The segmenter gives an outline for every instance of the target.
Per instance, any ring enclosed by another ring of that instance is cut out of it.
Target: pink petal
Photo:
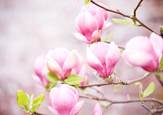
[[[47,55],[47,58],[50,58],[54,60],[58,63],[61,68],[63,67],[64,62],[66,59],[69,53],[69,51],[65,48],[57,48],[53,50],[50,50]]]
[[[43,56],[41,56],[37,58],[34,65],[35,72],[37,76],[34,77],[37,77],[38,77],[40,82],[45,86],[48,84],[48,80],[46,79],[47,69],[45,62],[45,60]],[[34,80],[38,81],[38,79],[37,78]]]
[[[54,60],[50,58],[49,58],[47,62],[47,66],[50,72],[55,73],[53,74],[59,75],[57,76],[61,79],[63,76],[63,71],[59,64]]]
[[[93,115],[103,115],[102,109],[100,105],[98,104],[100,103],[97,103],[94,108]]]
[[[83,80],[80,82],[80,86],[87,85],[88,83],[88,75],[86,73],[87,70],[86,65],[83,65],[80,71],[79,76],[82,77]]]
[[[161,58],[163,51],[163,38],[162,40],[161,36],[157,35],[154,33],[153,32],[150,36],[150,39],[156,54],[159,59]]]
[[[91,43],[95,42],[100,41],[101,33],[101,31],[99,30],[97,30],[93,32],[92,37]]]
[[[86,37],[79,33],[74,33],[74,36],[78,39],[86,43],[90,43],[89,42]]]
[[[63,69],[64,71],[72,69],[76,66],[78,65],[78,59],[77,54],[75,50],[71,51],[67,57],[63,66]]]
[[[150,41],[147,37],[137,36],[139,37],[135,37],[130,40],[126,45],[126,48],[124,52],[124,56],[127,60],[130,63],[137,66],[143,66],[149,63],[150,61],[155,60],[156,55],[153,49],[153,47]]]
[[[54,115],[60,115],[57,111],[50,106],[48,108],[53,114]]]
[[[87,61],[90,66],[95,69],[99,71],[103,68],[103,66],[100,61],[93,53],[90,48],[87,48]]]
[[[42,72],[44,68],[45,64],[45,58],[44,60],[43,56],[41,56],[37,58],[34,64],[34,68],[36,75],[40,76],[44,76],[41,74],[44,72]]]
[[[92,51],[92,54],[96,55],[94,56],[98,58],[102,65],[103,64],[105,63],[105,59],[110,46],[109,44],[102,42],[98,42],[96,43],[95,43],[90,46],[90,50]]]
[[[71,111],[70,115],[77,115],[82,107],[84,103],[84,101],[79,101],[73,108]]]
[[[142,66],[146,65],[154,59],[151,57],[152,56],[147,53],[138,51],[125,51],[124,54],[124,58],[131,64],[137,66]]]
[[[98,27],[95,17],[90,14],[84,7],[83,9],[79,15],[78,16],[76,20],[76,25],[79,32],[85,36],[90,36],[93,32],[94,31],[98,29]],[[89,38],[86,39],[91,40]]]
[[[110,45],[110,47],[107,53],[106,60],[106,66],[107,76],[111,75],[115,66],[118,61],[120,57],[120,52],[117,45],[114,45],[116,44],[112,42]]]

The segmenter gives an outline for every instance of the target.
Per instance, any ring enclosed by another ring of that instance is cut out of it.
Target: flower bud
[[[91,46],[87,48],[87,57],[88,65],[97,71],[99,75],[103,78],[107,78],[108,77],[112,74],[116,64],[118,61],[120,57],[120,52],[116,44],[113,43],[113,42],[110,44],[102,42],[98,42],[91,45]]]
[[[103,29],[105,25],[105,23],[108,17],[108,15],[106,11],[92,4],[90,4],[88,5],[83,7],[79,15],[77,16],[76,21],[76,28],[78,32],[79,33],[75,33],[75,36],[79,39],[85,42],[86,43],[91,43],[96,42],[100,40],[101,32]]]
[[[83,101],[80,101],[79,103],[79,96],[78,92],[75,88],[65,84],[62,84],[58,85],[51,90],[49,96],[50,104],[49,108],[52,112],[55,115],[77,115],[79,112],[83,104]]]
[[[163,51],[163,39],[159,36],[153,33],[152,33],[150,37],[151,38],[148,38],[144,36],[139,36],[135,37],[128,41],[128,44],[127,42],[126,47],[124,53],[124,57],[126,61],[130,64],[134,66],[140,67],[147,71],[152,72],[156,70],[159,66],[159,62],[161,58]]]
[[[34,79],[37,80],[37,81],[45,86],[49,83],[48,82],[46,75],[47,75],[47,71],[46,62],[43,56],[41,56],[37,58],[34,64],[34,69],[36,76],[34,76]]]
[[[78,57],[75,52],[76,51],[68,51],[67,49],[63,48],[56,48],[56,49],[49,51],[47,55],[47,61],[48,59],[47,65],[50,72],[52,72],[52,73],[57,75],[59,79],[63,80],[67,78],[71,73],[72,69],[78,65],[78,59],[77,59]]]

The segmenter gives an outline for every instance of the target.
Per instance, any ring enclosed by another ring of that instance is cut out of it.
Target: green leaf
[[[34,112],[39,108],[45,97],[44,94],[40,94],[39,96],[34,99],[33,98],[32,105],[31,112]]]
[[[84,0],[84,4],[86,4],[86,5],[90,3],[92,1],[90,0]]]
[[[133,21],[131,19],[127,19],[117,18],[113,18],[112,21],[112,23],[116,24],[127,25],[135,25]]]
[[[28,104],[29,106],[29,95],[25,92],[21,90],[18,90],[17,93],[17,102],[19,107],[23,107],[27,112],[29,109]]]
[[[163,55],[160,61],[160,69],[163,69]]]
[[[163,26],[160,26],[160,31],[162,34],[163,30]]]
[[[50,72],[48,72],[48,74],[47,78],[50,82],[55,83],[57,83],[58,79],[59,80],[57,76],[57,75],[54,74]]]
[[[151,82],[144,91],[143,93],[143,97],[146,97],[150,95],[154,92],[156,87],[154,83],[155,82]]]
[[[64,80],[64,83],[75,86],[79,86],[82,79],[80,76],[74,74],[69,76],[68,77],[68,78]]]

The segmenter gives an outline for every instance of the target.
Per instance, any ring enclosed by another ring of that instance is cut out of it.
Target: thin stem
[[[46,115],[46,114],[35,112],[31,115]]]
[[[137,103],[148,102],[152,102],[163,105],[163,101],[153,98],[148,98],[143,100],[143,101],[139,99],[124,100],[110,100],[106,98],[102,98],[89,96],[80,96],[80,98],[83,98],[91,100],[101,101],[105,101],[111,104],[122,104]]]
[[[139,24],[139,26],[143,27],[151,32],[153,32],[159,35],[160,35],[160,34],[156,32],[145,24],[139,19],[136,17],[136,14],[133,15],[135,16],[131,16],[123,13],[118,10],[113,10],[105,7],[99,4],[93,0],[91,0],[91,4],[92,3],[97,6],[109,12],[120,15],[127,18],[132,19],[134,21],[138,22]],[[141,0],[138,4],[134,11],[134,13],[136,13],[136,12],[143,0]]]
[[[98,83],[90,84],[82,86],[80,87],[83,88],[92,87],[96,86],[97,87],[111,85],[131,85],[135,83],[143,80],[147,77],[151,75],[153,73],[148,73],[144,74],[144,76],[137,79],[126,82],[122,81],[118,82],[114,82],[104,83]]]
[[[124,17],[130,18],[130,15],[127,15],[123,13],[118,10],[117,11],[110,9],[107,8],[101,5],[100,5],[94,1],[92,0],[91,1],[92,3],[101,8],[109,12],[120,15]]]
[[[160,74],[159,76],[156,72],[155,77],[162,87],[163,87],[163,81],[161,79]]]
[[[135,9],[134,10],[134,15],[136,18],[136,14],[138,9],[143,1],[144,0],[140,0]]]
[[[118,46],[119,49],[124,50],[126,49],[122,46]],[[109,41],[107,41],[105,42],[110,44],[112,42]]]

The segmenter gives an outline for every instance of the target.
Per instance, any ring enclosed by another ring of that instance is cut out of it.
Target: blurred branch
[[[31,115],[45,115],[47,114],[37,113],[39,112],[35,112]]]
[[[91,4],[92,3],[97,6],[109,12],[120,15],[127,18],[132,19],[134,22],[138,22],[139,24],[139,26],[143,27],[148,30],[148,31],[153,32],[159,35],[160,35],[160,34],[156,32],[151,28],[149,27],[145,24],[139,19],[136,17],[136,13],[139,7],[143,1],[144,0],[140,0],[135,9],[134,8],[134,13],[133,14],[135,15],[131,16],[123,13],[118,10],[113,10],[105,7],[99,4],[93,0],[91,0]]]
[[[126,82],[122,81],[118,82],[114,82],[104,83],[97,83],[85,85],[80,87],[81,88],[93,87],[96,86],[97,87],[111,85],[130,85],[143,80],[147,77],[151,75],[153,73],[148,73],[144,74],[144,76],[137,79]]]
[[[122,46],[118,46],[119,49],[124,50],[126,49]],[[110,44],[112,42],[109,41],[107,41],[105,42]]]
[[[136,99],[124,100],[110,100],[106,98],[102,98],[91,96],[80,96],[80,98],[88,99],[91,100],[100,101],[104,101],[109,103],[109,107],[114,104],[114,105],[117,104],[123,104],[136,103],[140,103],[143,108],[149,112],[149,115],[152,115],[156,113],[162,113],[163,112],[163,108],[156,108],[152,109],[145,105],[144,103],[147,102],[151,102],[159,104],[161,107],[163,105],[163,101],[153,98],[149,98],[141,100],[140,99]]]
[[[110,100],[106,98],[102,98],[90,96],[80,96],[80,98],[83,98],[91,100],[101,101],[105,101],[110,103],[111,104],[122,104],[135,103],[150,102],[156,103],[162,105],[163,105],[163,101],[153,98],[147,98],[142,100],[138,99],[123,100]],[[163,109],[163,108],[160,108],[162,109],[158,109],[161,110]]]

